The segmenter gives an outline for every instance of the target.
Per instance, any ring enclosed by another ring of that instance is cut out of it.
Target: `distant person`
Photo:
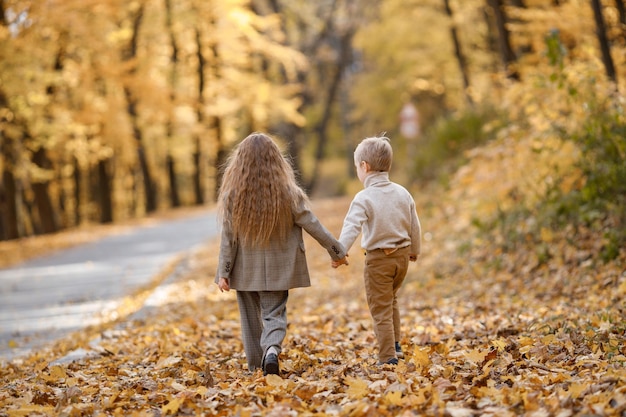
[[[231,154],[226,165],[218,198],[219,210],[223,222],[218,268],[215,281],[221,291],[236,290],[240,314],[243,343],[249,370],[263,369],[264,374],[280,374],[278,359],[287,328],[287,313],[288,289],[311,286],[306,260],[302,228],[327,250],[336,265],[347,263],[343,247],[319,221],[309,207],[309,201],[303,190],[297,185],[292,167],[271,137],[262,133],[253,133],[244,139]]]
[[[354,197],[344,221],[339,240],[347,252],[362,231],[361,245],[366,253],[364,272],[364,281],[367,300],[373,322],[379,349],[379,365],[388,364],[396,365],[403,354],[401,347],[400,317],[397,299],[397,293],[406,276],[409,261],[415,262],[420,254],[421,244],[421,228],[414,201],[410,193],[403,187],[389,180],[389,176],[393,155],[391,144],[387,137],[371,137],[363,140],[357,147],[354,153],[354,159],[358,177],[365,187]],[[332,267],[337,268],[341,263],[332,260]]]

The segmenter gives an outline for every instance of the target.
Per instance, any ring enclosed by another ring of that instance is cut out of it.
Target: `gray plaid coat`
[[[276,239],[271,240],[268,247],[262,248],[241,247],[233,237],[225,221],[222,228],[218,269],[216,275],[215,282],[217,283],[220,277],[228,278],[231,289],[242,291],[281,291],[293,288],[310,286],[310,278],[306,260],[302,229],[310,234],[320,245],[326,249],[333,260],[339,260],[345,256],[345,250],[335,237],[324,227],[308,207],[302,201],[293,214],[294,225],[290,232],[286,241],[281,242]]]

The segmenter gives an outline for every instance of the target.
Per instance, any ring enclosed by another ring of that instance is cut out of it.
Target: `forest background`
[[[151,0],[131,1],[37,1],[0,0],[0,169],[2,173],[0,238],[4,240],[53,232],[95,222],[110,223],[143,216],[164,208],[204,204],[214,202],[222,164],[231,147],[253,130],[267,131],[281,140],[306,189],[314,196],[341,195],[355,191],[351,153],[359,139],[387,131],[396,149],[395,179],[410,187],[455,181],[464,185],[471,220],[479,226],[508,223],[504,217],[535,214],[528,227],[558,227],[567,222],[599,223],[608,240],[603,257],[614,258],[624,241],[625,158],[624,85],[626,74],[626,17],[623,1],[388,0],[384,1],[193,1]]]
[[[217,292],[212,284],[219,241],[212,241],[198,255],[191,272],[169,287],[167,301],[141,320],[124,320],[141,307],[151,289],[129,295],[111,323],[84,331],[0,368],[4,389],[0,394],[0,414],[13,415],[307,415],[578,416],[624,415],[626,411],[626,321],[626,115],[626,13],[623,0],[317,0],[97,0],[0,0],[0,217],[0,266],[81,240],[70,232],[95,224],[135,222],[155,214],[186,213],[183,207],[210,207],[215,199],[221,166],[233,145],[255,129],[277,136],[298,171],[301,183],[314,198],[314,209],[333,233],[337,233],[351,196],[362,187],[353,174],[352,150],[362,138],[386,131],[396,149],[392,178],[413,191],[424,227],[424,253],[402,290],[405,358],[396,371],[376,367],[370,319],[361,289],[362,254],[353,250],[350,267],[331,271],[322,249],[306,243],[314,286],[290,300],[290,329],[281,361],[284,379],[245,372],[235,300]],[[76,349],[95,349],[95,357],[67,364],[53,361]]]

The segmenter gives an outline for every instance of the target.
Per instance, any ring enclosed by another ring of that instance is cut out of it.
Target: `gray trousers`
[[[281,346],[286,334],[287,324],[287,315],[286,308],[288,297],[288,291],[237,291],[237,297],[241,320],[241,327],[243,343],[249,370],[253,371],[257,368],[262,368],[265,353],[269,347],[274,346],[280,354]]]

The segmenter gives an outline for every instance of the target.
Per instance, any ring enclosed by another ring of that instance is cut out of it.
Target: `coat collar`
[[[380,172],[375,172],[370,174],[365,178],[364,183],[365,188],[376,185],[382,183],[386,183],[390,182],[389,177],[389,173],[387,172],[382,171]]]

